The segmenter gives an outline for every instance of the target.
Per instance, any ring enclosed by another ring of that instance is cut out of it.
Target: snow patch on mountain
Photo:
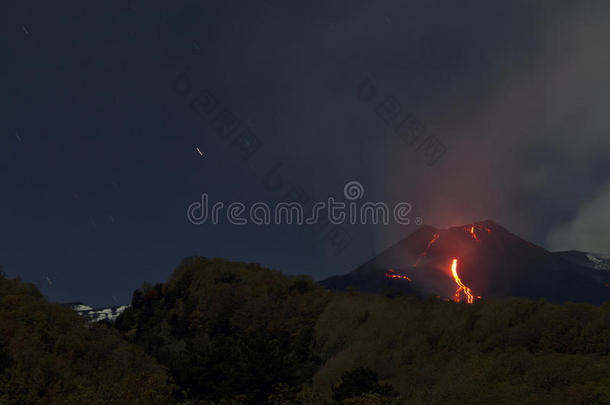
[[[593,267],[600,270],[605,270],[610,271],[610,260],[608,260],[608,256],[604,255],[605,256],[596,256],[592,254],[588,253],[586,255],[587,259],[593,263]]]
[[[120,314],[130,307],[129,305],[117,306],[110,307],[104,308],[93,308],[82,303],[67,303],[61,305],[71,308],[88,321],[91,322],[97,322],[102,321],[113,322],[117,319]]]

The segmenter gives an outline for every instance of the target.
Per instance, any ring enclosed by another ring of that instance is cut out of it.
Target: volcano
[[[604,257],[581,252],[551,252],[519,237],[493,221],[487,220],[471,224],[440,230],[430,226],[424,226],[396,244],[349,273],[328,278],[319,282],[325,288],[336,291],[351,289],[373,293],[397,294],[414,294],[422,297],[433,296],[444,299],[471,303],[481,298],[523,297],[533,299],[543,298],[551,302],[583,302],[597,304],[610,300],[610,270],[604,266]]]

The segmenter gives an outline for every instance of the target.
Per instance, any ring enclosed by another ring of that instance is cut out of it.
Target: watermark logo
[[[380,102],[375,102],[375,112],[385,123],[390,128],[409,146],[422,154],[426,159],[428,166],[433,166],[445,155],[447,148],[438,137],[432,134],[423,123],[412,114],[404,109],[402,104],[395,96],[387,96]],[[357,87],[357,96],[359,100],[367,104],[375,100],[378,94],[377,88],[375,82],[376,75],[372,73],[363,80]]]
[[[362,185],[358,182],[356,181],[351,181],[347,183],[346,184],[344,188],[344,193],[345,197],[349,200],[356,200],[362,198],[364,194],[364,189]]]
[[[190,69],[186,67],[171,83],[171,87],[175,94],[185,101],[193,112],[206,121],[218,138],[222,139],[244,164],[252,163],[249,169],[260,167],[261,159],[260,155],[264,144],[263,140],[250,128],[251,124],[244,126],[242,121],[225,106],[218,99],[208,88],[202,88],[196,89],[189,74]],[[307,213],[312,207],[312,196],[305,188],[290,179],[283,171],[281,161],[271,165],[270,169],[264,173],[256,173],[262,177],[262,185],[271,198],[283,201],[296,201],[304,207]],[[319,239],[324,241],[334,255],[342,254],[352,243],[352,237],[345,226],[332,224],[323,217],[319,222],[309,228]],[[204,196],[200,203],[195,205],[189,210],[195,223],[203,221],[204,217],[212,214],[204,214]],[[263,206],[254,206],[254,212],[262,215],[269,211]],[[199,143],[201,139],[193,140],[193,144]],[[239,205],[231,208],[239,210]],[[218,219],[220,214],[216,212]],[[268,222],[263,220],[261,224]]]
[[[364,187],[357,180],[346,183],[343,190],[345,199],[349,202],[337,201],[334,197],[330,197],[325,201],[318,201],[307,209],[299,202],[280,202],[272,206],[264,202],[256,202],[249,206],[240,202],[232,202],[228,204],[218,201],[210,206],[210,196],[206,193],[202,193],[201,200],[191,203],[187,209],[187,218],[192,224],[199,225],[206,223],[217,224],[224,219],[229,223],[235,225],[314,225],[320,222],[328,222],[334,225],[349,224],[378,224],[389,225],[392,220],[399,225],[408,225],[412,222],[409,216],[413,206],[407,202],[400,202],[392,206],[384,202],[357,201],[362,199],[364,195]],[[420,226],[423,220],[419,217],[415,217],[415,223]]]

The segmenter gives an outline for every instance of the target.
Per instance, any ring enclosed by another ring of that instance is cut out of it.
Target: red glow
[[[475,230],[475,226],[471,226],[470,228],[468,227],[464,227],[464,231],[470,234],[470,235],[475,241],[479,242],[479,240],[476,234]]]
[[[387,274],[386,272],[385,276],[392,279],[402,279],[406,280],[411,281],[411,278],[403,274],[398,273],[394,270],[392,269],[388,269]]]
[[[463,228],[466,233],[470,234],[470,235],[474,241],[479,242],[480,240],[477,235],[477,231],[486,231],[487,233],[491,233],[491,229],[480,224],[475,224],[470,226],[470,227],[466,226]]]
[[[421,259],[423,257],[427,256],[429,250],[433,244],[437,241],[440,236],[440,234],[439,233],[435,233],[425,249],[417,260],[415,264],[414,263],[414,267],[417,267],[417,265]]]
[[[472,304],[475,298],[472,293],[470,288],[465,285],[461,280],[458,274],[457,266],[459,261],[455,257],[452,261],[451,270],[452,275],[457,286],[453,299],[455,302],[459,302],[465,299],[468,304]],[[486,231],[487,233],[491,233],[491,229],[481,224],[476,224],[462,227],[464,231],[476,242],[480,242],[479,236],[481,231]],[[438,240],[440,236],[440,233],[434,233],[433,236],[422,253],[418,257],[414,265],[416,268],[421,258],[428,256],[429,250]],[[385,276],[392,279],[405,279],[411,282],[411,278],[403,274],[398,273],[392,269],[390,269],[386,272]],[[476,296],[476,299],[480,299],[482,296]]]
[[[455,302],[460,302],[460,292],[463,291],[466,296],[467,301],[468,305],[473,303],[474,299],[469,288],[464,285],[460,279],[457,272],[457,265],[458,259],[453,259],[451,268],[452,274],[456,283],[459,286],[455,293],[454,298]]]
[[[474,226],[472,226],[470,230],[470,232],[473,237],[476,241],[480,241],[479,240],[475,232],[474,231]]]

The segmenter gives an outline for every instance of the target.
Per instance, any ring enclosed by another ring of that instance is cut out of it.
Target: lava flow
[[[474,231],[474,226],[471,226],[470,230],[470,234],[471,234],[474,240],[479,241],[479,240],[475,232]]]
[[[463,228],[466,233],[469,233],[473,240],[477,242],[479,242],[480,241],[477,235],[476,231],[481,231],[483,230],[487,232],[487,233],[491,233],[491,229],[482,225],[483,224],[475,224],[470,226],[470,227],[466,226]]]
[[[428,256],[427,255],[428,251],[430,248],[437,240],[440,236],[440,234],[438,233],[434,233],[433,237],[429,242],[423,253],[420,255],[414,265],[414,267],[418,267],[417,266],[422,257]]]
[[[403,274],[397,273],[392,269],[388,269],[388,271],[385,275],[386,277],[394,279],[404,279],[410,281],[412,280],[407,276]]]
[[[457,273],[457,265],[458,259],[453,259],[451,268],[452,274],[458,287],[455,293],[454,298],[455,302],[460,302],[460,292],[463,291],[466,296],[468,304],[473,304],[474,299],[469,288],[463,284],[459,277]]]

